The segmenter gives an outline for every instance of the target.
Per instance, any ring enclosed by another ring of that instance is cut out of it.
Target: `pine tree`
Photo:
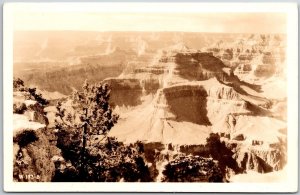
[[[112,110],[109,104],[110,90],[108,84],[101,84],[89,85],[86,80],[83,86],[83,90],[81,92],[75,91],[73,92],[70,103],[71,105],[68,109],[64,108],[60,102],[57,105],[57,112],[56,114],[57,118],[55,121],[57,129],[59,133],[68,132],[72,131],[72,142],[73,146],[69,149],[75,150],[74,154],[78,155],[78,163],[74,165],[79,171],[79,175],[83,176],[87,175],[87,150],[91,145],[91,141],[93,136],[100,136],[102,140],[107,139],[107,134],[117,121],[118,116],[112,113]]]

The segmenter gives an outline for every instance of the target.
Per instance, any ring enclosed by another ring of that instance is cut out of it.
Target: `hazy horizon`
[[[141,32],[196,32],[219,33],[253,33],[257,34],[268,33],[286,33],[286,15],[278,13],[194,13],[142,13],[90,13],[86,12],[82,13],[70,12],[66,13],[22,12],[18,12],[14,17],[14,31],[91,31],[110,32],[117,31],[121,32],[125,31],[130,32],[136,31]]]

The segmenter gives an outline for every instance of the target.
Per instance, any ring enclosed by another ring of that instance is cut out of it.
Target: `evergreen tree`
[[[108,132],[118,120],[118,116],[112,113],[112,110],[109,104],[109,100],[110,90],[107,84],[103,84],[89,85],[86,81],[81,92],[75,91],[72,95],[71,99],[67,100],[64,104],[58,102],[56,118],[57,139],[57,146],[61,149],[65,162],[64,168],[56,171],[53,181],[68,181],[101,182],[105,181],[109,182],[126,181],[130,182],[137,181],[145,182],[152,181],[148,167],[144,162],[143,147],[141,143],[125,145],[112,137],[108,137]]]
[[[109,104],[110,89],[107,84],[102,84],[90,85],[85,81],[82,92],[75,91],[72,95],[70,103],[72,108],[67,109],[63,107],[61,103],[57,103],[57,118],[55,121],[57,130],[60,135],[68,133],[69,137],[72,137],[68,146],[74,156],[73,159],[73,163],[75,167],[79,172],[79,176],[83,177],[87,175],[87,155],[88,157],[87,149],[92,149],[92,139],[96,137],[101,137],[101,141],[107,138],[107,134],[117,121],[118,116],[112,113],[112,110]],[[66,148],[66,143],[58,142]],[[64,142],[69,140],[63,140]],[[65,134],[64,138],[66,138]]]

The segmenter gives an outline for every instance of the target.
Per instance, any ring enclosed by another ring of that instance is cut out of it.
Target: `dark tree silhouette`
[[[114,182],[122,180],[125,181],[152,181],[148,167],[144,162],[143,153],[143,149],[140,143],[133,145],[125,145],[114,138],[108,137],[108,133],[117,121],[119,117],[113,113],[109,101],[110,90],[108,84],[103,84],[89,85],[86,81],[81,92],[75,91],[72,95],[70,99],[63,104],[59,102],[57,105],[57,119],[55,120],[57,132],[57,145],[62,151],[62,155],[66,161],[70,161],[72,165],[62,171],[58,169],[52,181],[101,181]]]
[[[118,116],[112,113],[112,110],[109,104],[109,100],[110,90],[107,84],[103,84],[89,85],[86,81],[83,86],[82,92],[75,91],[72,95],[71,100],[71,110],[66,110],[59,101],[57,105],[57,112],[56,114],[57,118],[55,121],[56,127],[60,133],[64,133],[67,131],[72,131],[71,135],[73,136],[73,143],[70,144],[75,144],[75,153],[78,153],[79,160],[78,165],[76,165],[79,170],[80,175],[86,175],[87,170],[86,167],[86,162],[87,158],[86,151],[87,147],[90,147],[90,143],[86,143],[91,139],[92,136],[103,136],[102,139],[106,138],[109,131],[114,125],[117,122]]]

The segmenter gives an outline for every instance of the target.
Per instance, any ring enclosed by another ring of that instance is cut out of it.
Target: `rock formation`
[[[23,91],[15,91],[13,99],[14,104],[13,125],[13,152],[14,160],[13,158],[14,168],[13,173],[14,181],[37,181],[50,182],[53,176],[55,169],[54,163],[51,158],[56,155],[60,155],[60,151],[55,144],[55,136],[47,129],[48,121],[44,111],[44,107],[37,101],[27,98],[27,92]]]
[[[264,173],[282,169],[285,163],[286,150],[279,145],[285,144],[286,134],[281,132],[281,129],[286,128],[286,122],[273,117],[277,114],[271,109],[273,103],[264,96],[258,85],[253,85],[241,80],[241,76],[236,76],[234,71],[211,53],[192,50],[186,47],[175,48],[166,48],[159,52],[160,57],[156,56],[156,61],[146,67],[137,69],[128,74],[123,74],[118,78],[111,78],[104,81],[112,84],[112,102],[115,106],[116,112],[120,113],[120,121],[109,134],[126,143],[132,143],[139,140],[145,143],[160,143],[164,146],[162,151],[169,151],[168,143],[173,147],[180,146],[205,145],[206,139],[211,132],[221,135],[223,141],[228,144],[234,153],[233,157],[236,161],[239,168],[245,172],[251,170]],[[156,159],[156,167],[165,166],[168,161]],[[249,73],[252,67],[248,64],[242,64],[242,70]],[[252,58],[246,57],[248,59],[238,59],[251,62]],[[267,69],[268,74],[273,74],[271,70]],[[225,50],[226,53],[231,53],[232,50]],[[272,63],[265,59],[265,63]],[[227,60],[231,57],[226,56]]]

